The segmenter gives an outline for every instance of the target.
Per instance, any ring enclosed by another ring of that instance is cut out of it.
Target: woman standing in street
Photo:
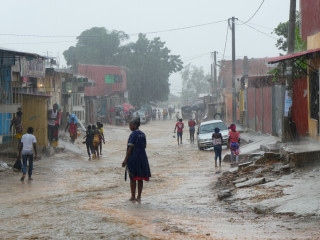
[[[217,160],[219,157],[219,167],[221,167],[221,159],[222,147],[223,139],[219,128],[215,128],[214,131],[214,133],[212,135],[212,139],[214,148],[215,156],[215,167],[217,167]]]
[[[141,202],[141,196],[143,188],[143,180],[148,182],[151,175],[148,159],[145,149],[146,147],[146,137],[144,133],[139,130],[140,123],[140,119],[136,118],[131,121],[129,127],[132,132],[128,140],[127,150],[125,158],[122,164],[122,167],[126,167],[126,175],[128,171],[130,180],[131,196],[130,201],[136,201]],[[136,198],[136,184],[138,181],[138,193]]]

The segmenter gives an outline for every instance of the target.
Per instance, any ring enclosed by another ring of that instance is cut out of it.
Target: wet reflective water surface
[[[318,221],[306,221],[288,216],[270,216],[258,215],[245,208],[241,211],[233,211],[226,203],[217,201],[217,193],[213,187],[221,171],[228,169],[230,165],[223,163],[222,169],[214,169],[213,151],[199,151],[196,144],[189,144],[187,131],[185,131],[183,145],[178,146],[173,136],[174,121],[160,121],[142,125],[140,129],[146,133],[148,145],[147,149],[152,175],[150,182],[145,182],[141,203],[127,201],[130,197],[129,183],[124,181],[124,169],[120,166],[125,156],[126,144],[130,131],[127,127],[105,127],[106,142],[101,159],[88,161],[84,146],[79,138],[78,143],[83,155],[66,151],[35,162],[34,173],[34,180],[30,182],[26,181],[22,183],[19,181],[20,173],[11,173],[1,178],[0,219],[0,239],[318,239]]]

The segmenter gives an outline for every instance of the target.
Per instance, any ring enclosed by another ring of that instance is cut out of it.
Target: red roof
[[[123,68],[116,66],[91,65],[78,64],[78,74],[87,77],[91,80],[95,82],[95,86],[91,87],[85,87],[85,96],[107,96],[113,93],[118,92],[125,92],[127,89],[127,85],[126,72]],[[122,75],[123,80],[121,83],[107,84],[105,82],[105,75]]]
[[[270,63],[275,63],[280,62],[286,60],[302,57],[310,58],[314,56],[320,52],[320,48],[316,48],[318,49],[313,49],[304,51],[297,53],[289,54],[282,56],[271,58],[267,59],[267,62]]]

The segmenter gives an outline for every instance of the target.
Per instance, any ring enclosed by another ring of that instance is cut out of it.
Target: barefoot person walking
[[[130,201],[135,201],[141,202],[141,196],[143,188],[143,180],[148,181],[151,176],[151,174],[148,160],[147,155],[145,150],[146,146],[146,137],[144,133],[139,130],[140,122],[140,118],[134,118],[130,123],[129,127],[132,132],[128,140],[127,151],[125,158],[122,164],[122,167],[126,167],[126,175],[128,171],[130,180],[131,196]],[[138,182],[138,194],[136,199],[136,182]]]

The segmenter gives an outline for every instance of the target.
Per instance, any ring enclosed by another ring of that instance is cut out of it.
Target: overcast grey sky
[[[50,56],[56,56],[60,55],[61,63],[65,64],[62,53],[69,47],[77,42],[74,37],[42,37],[8,36],[3,34],[37,35],[52,36],[78,35],[83,31],[92,27],[105,27],[109,30],[122,30],[128,34],[143,32],[158,31],[207,23],[227,19],[234,16],[243,21],[249,20],[263,0],[163,0],[159,1],[149,0],[57,0],[50,1],[43,0],[0,0],[1,6],[0,37],[0,47],[8,48],[17,50],[44,54],[48,51]],[[251,58],[270,57],[279,55],[279,51],[275,48],[276,36],[271,36],[272,29],[280,23],[288,20],[289,12],[289,0],[265,0],[259,11],[249,23],[254,28],[267,34],[263,34],[245,25],[236,25],[236,55],[240,58],[247,56]],[[175,54],[180,55],[185,64],[191,63],[197,66],[203,66],[208,73],[211,65],[210,52],[218,51],[218,61],[222,58],[226,37],[227,21],[220,23],[182,30],[148,35],[149,39],[160,35],[162,41],[166,42],[168,48]],[[177,93],[181,91],[181,82],[179,74],[174,74],[170,79],[172,93]],[[231,34],[230,30],[225,55],[225,59],[231,59]],[[129,39],[134,41],[135,37]]]

